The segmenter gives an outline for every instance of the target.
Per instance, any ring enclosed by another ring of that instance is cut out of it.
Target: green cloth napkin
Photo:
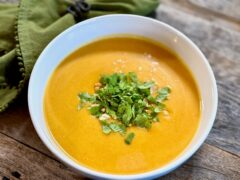
[[[67,0],[21,0],[19,5],[9,4],[0,4],[0,112],[4,111],[8,106],[17,96],[21,91],[29,78],[33,67],[39,55],[44,48],[55,36],[76,23],[72,14],[66,12],[67,7],[73,3],[73,1]],[[106,14],[123,13],[129,13],[141,15],[146,15],[153,11],[158,5],[158,0],[87,0],[85,1],[91,5],[91,10],[86,14],[86,18],[90,18]]]

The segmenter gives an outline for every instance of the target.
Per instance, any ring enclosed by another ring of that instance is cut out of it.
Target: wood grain
[[[0,145],[1,149],[0,154],[0,177],[5,177],[11,179],[16,179],[16,173],[18,178],[25,179],[69,179],[67,180],[76,179],[83,179],[81,176],[71,171],[66,167],[59,162],[54,159],[50,158],[39,152],[16,141],[9,137],[0,133]],[[218,178],[225,179],[227,178],[236,180],[240,178],[240,158],[236,156],[214,147],[210,145],[205,144],[197,153],[193,158],[188,161],[181,167],[177,170],[170,174],[164,177],[163,179],[172,179],[188,177],[190,179],[194,178],[199,179],[207,179]]]
[[[217,11],[209,10],[210,8],[209,9],[199,5],[197,3],[193,3],[191,2],[195,0],[177,0],[179,1],[171,0],[161,0],[163,6],[164,5],[169,6],[179,11],[186,13],[188,18],[188,15],[203,19],[207,20],[208,21],[213,24],[217,24],[219,26],[226,27],[227,29],[231,29],[235,30],[240,31],[240,20],[224,14]],[[210,0],[206,0],[208,1]]]
[[[205,143],[196,154],[181,167],[161,179],[167,180],[184,179],[203,180],[207,179],[230,180],[240,180],[240,174],[240,94],[240,29],[239,12],[236,6],[239,2],[238,0],[222,1],[192,0],[181,0],[177,1],[171,0],[162,0],[162,3],[157,10],[155,14],[155,18],[174,26],[185,34],[197,44],[207,57],[213,69],[217,81],[219,97],[219,103],[217,117],[214,126]],[[0,115],[0,178],[13,179],[82,179],[79,175],[73,172],[59,162],[48,150],[39,139],[32,125],[27,106],[27,88],[19,99],[4,113]],[[16,2],[19,0],[0,0],[0,2]],[[228,7],[234,8],[231,12]],[[227,6],[221,6],[227,2]]]
[[[1,146],[0,155],[0,177],[5,177],[11,179],[15,179],[16,174],[18,173],[19,178],[24,179],[68,179],[68,180],[75,179],[81,179],[81,177],[67,168],[65,166],[54,159],[48,157],[12,139],[0,133],[0,148]]]
[[[197,6],[199,6],[215,12],[238,19],[239,21],[240,19],[240,10],[239,12],[240,5],[240,1],[238,0],[220,0],[222,1],[216,0],[189,0],[189,1]]]
[[[233,155],[213,146],[205,143],[201,149],[197,152],[193,158],[188,161],[181,167],[177,170],[163,178],[164,180],[173,179],[194,179],[198,180],[213,179],[219,179],[217,180],[225,179],[238,180],[240,177],[240,158],[237,156]]]
[[[13,105],[8,109],[0,115],[0,131],[1,133],[11,137],[16,140],[34,148],[43,153],[49,156],[53,156],[52,155],[46,147],[45,147],[36,133],[32,124],[28,109],[27,102],[27,88],[26,88],[21,95]]]

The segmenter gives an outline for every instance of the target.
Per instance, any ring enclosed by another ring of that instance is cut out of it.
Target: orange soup
[[[80,164],[91,169],[106,173],[119,174],[133,174],[147,172],[161,167],[173,160],[181,154],[191,141],[199,125],[201,111],[200,102],[200,98],[197,87],[192,75],[177,55],[163,46],[146,39],[137,37],[124,36],[120,37],[110,37],[97,40],[78,49],[68,56],[65,59],[56,69],[49,80],[46,90],[44,100],[44,108],[47,124],[53,137],[66,154]],[[107,135],[102,132],[100,124],[96,117],[92,116],[85,107],[80,112],[77,107],[79,103],[78,94],[82,92],[94,93],[94,85],[103,74],[111,74],[117,72],[127,73],[130,72],[135,72],[140,80],[145,81],[153,80],[160,87],[168,86],[171,87],[171,93],[168,100],[165,103],[168,110],[159,115],[160,121],[152,124],[152,127],[148,130],[144,128],[136,127],[131,127],[130,130],[135,133],[135,137],[130,145],[125,144],[120,134],[114,133]]]

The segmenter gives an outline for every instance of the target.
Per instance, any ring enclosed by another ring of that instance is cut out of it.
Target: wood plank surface
[[[23,179],[67,179],[78,179],[81,177],[75,173],[67,168],[61,163],[56,160],[46,156],[39,152],[8,137],[0,133],[0,176],[10,179],[14,179],[18,178]]]
[[[43,153],[49,155],[47,156],[52,156],[52,155],[49,151],[44,145],[36,133],[32,124],[28,109],[27,100],[27,87],[23,92],[23,94],[19,97],[15,103],[10,106],[7,110],[0,115],[0,132],[16,140],[34,148]]]
[[[180,30],[196,43],[204,53],[208,59],[213,69],[217,81],[219,97],[219,103],[217,117],[214,126],[205,143],[195,155],[182,166],[176,170],[162,178],[168,180],[183,179],[206,180],[204,179],[236,180],[240,180],[240,35],[239,0],[220,1],[198,0],[162,0],[160,5],[153,16],[157,19],[167,23]],[[26,98],[27,88],[19,99],[5,112],[0,115],[0,179],[76,179],[81,179],[81,176],[75,173],[58,161],[41,142],[34,129],[28,111]],[[17,2],[17,0],[0,0],[0,2]]]
[[[199,6],[218,13],[221,14],[228,16],[229,16],[238,20],[240,20],[240,13],[239,9],[240,5],[240,1],[238,0],[188,0],[192,3],[197,6]]]
[[[83,179],[81,176],[73,172],[68,168],[58,161],[41,153],[32,148],[20,143],[17,141],[0,133],[0,148],[1,146],[0,155],[0,176],[10,179],[14,179],[18,178],[23,179],[69,179]],[[165,177],[162,179],[171,179],[182,178],[186,177],[196,179],[212,179],[214,178],[223,179],[227,178],[236,180],[240,178],[240,158],[237,156],[226,152],[210,145],[205,144],[196,154],[193,158],[188,161],[176,171]]]

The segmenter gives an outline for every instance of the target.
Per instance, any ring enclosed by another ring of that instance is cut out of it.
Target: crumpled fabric
[[[74,1],[66,0],[21,0],[19,5],[9,4],[0,4],[0,112],[4,111],[9,105],[19,94],[27,83],[34,65],[38,57],[42,51],[51,40],[60,33],[69,27],[75,24],[76,22],[73,15],[67,12],[67,8],[74,3]],[[85,1],[91,5],[91,10],[85,15],[86,19],[102,15],[109,14],[123,13],[143,15],[147,15],[153,11],[158,6],[159,2],[158,0],[87,0]]]

